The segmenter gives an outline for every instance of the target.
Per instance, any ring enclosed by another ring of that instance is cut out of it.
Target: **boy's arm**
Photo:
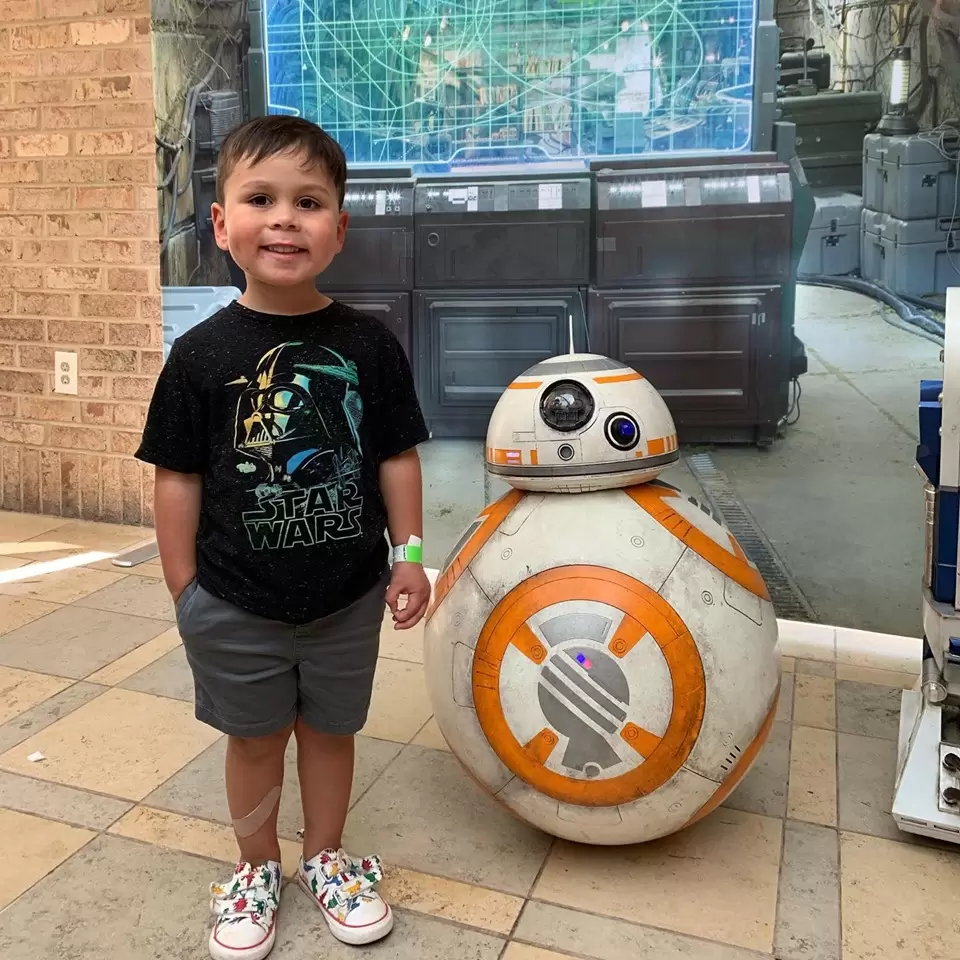
[[[411,536],[423,538],[422,504],[422,472],[418,453],[415,447],[381,462],[379,469],[379,482],[388,517],[388,531],[391,543],[395,546],[406,544]],[[392,612],[398,629],[408,628],[416,624],[424,614],[430,598],[430,585],[421,563],[394,562],[390,586],[386,595],[386,601]],[[407,600],[405,608],[399,608],[399,597],[406,595]]]
[[[166,584],[175,602],[196,575],[197,569],[196,535],[198,530],[202,492],[202,477],[197,474],[184,474],[158,467],[155,474],[154,510],[156,538]]]

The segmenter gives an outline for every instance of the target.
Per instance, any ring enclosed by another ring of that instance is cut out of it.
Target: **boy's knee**
[[[249,760],[257,760],[266,759],[284,753],[293,729],[293,725],[274,734],[257,737],[230,737],[230,747]]]

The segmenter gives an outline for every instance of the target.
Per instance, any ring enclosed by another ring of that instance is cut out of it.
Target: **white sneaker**
[[[339,941],[352,945],[365,945],[381,939],[392,930],[394,922],[393,913],[375,888],[383,878],[382,866],[378,857],[370,857],[359,860],[352,859],[342,850],[325,850],[310,861],[301,860],[298,871],[298,882],[321,909],[332,933]]]
[[[232,878],[224,883],[211,885],[211,910],[217,918],[209,940],[209,951],[213,960],[262,960],[272,951],[276,937],[276,920],[279,904],[282,875],[280,862],[269,861],[261,867],[254,868],[249,863],[240,863],[236,867]]]

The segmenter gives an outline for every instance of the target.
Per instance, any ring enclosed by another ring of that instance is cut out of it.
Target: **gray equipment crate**
[[[941,155],[935,139],[929,137],[871,134],[864,138],[863,161],[863,194],[865,207],[890,215],[900,220],[920,220],[950,217],[954,211],[956,180],[956,163]],[[956,143],[947,141],[944,145],[948,153],[956,149]]]
[[[861,197],[852,193],[835,190],[814,190],[816,209],[798,267],[799,274],[823,276],[841,276],[856,272],[860,267],[860,238],[863,201]]]
[[[905,221],[882,214],[868,217],[865,212],[863,227],[863,275],[866,279],[877,280],[894,293],[920,297],[945,293],[948,286],[957,284],[960,279],[960,229],[951,229],[950,217]]]
[[[161,296],[163,335],[163,352],[165,362],[173,344],[177,338],[241,296],[241,292],[238,288],[230,286],[217,287],[207,286],[167,286],[162,288]]]

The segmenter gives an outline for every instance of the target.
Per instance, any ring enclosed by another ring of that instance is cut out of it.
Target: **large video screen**
[[[467,166],[576,163],[608,157],[750,149],[756,0],[312,0],[267,0],[264,16],[269,112],[302,115],[320,124],[343,145],[351,165],[411,165],[418,171],[443,171]]]

